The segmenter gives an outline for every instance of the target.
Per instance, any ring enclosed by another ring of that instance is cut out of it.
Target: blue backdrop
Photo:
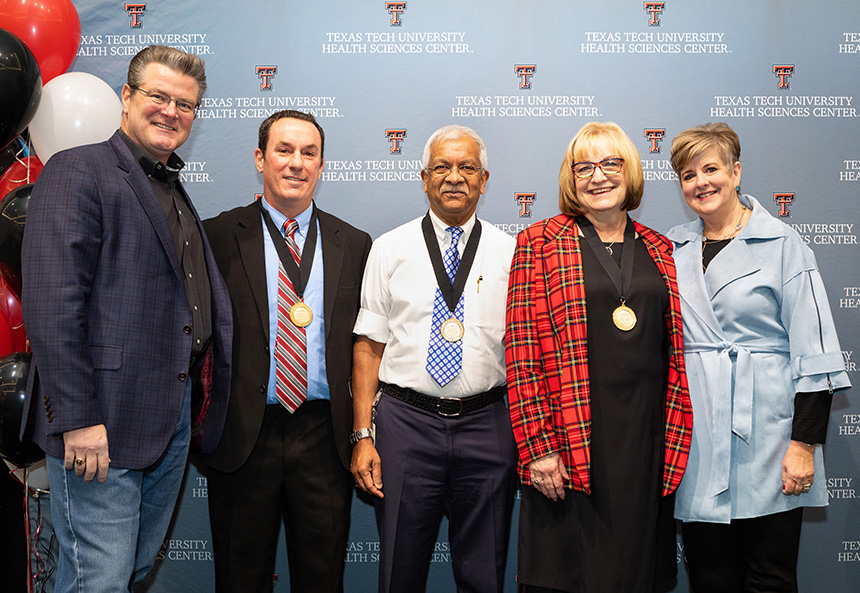
[[[263,184],[252,163],[259,122],[276,109],[295,108],[312,112],[326,129],[326,165],[316,196],[320,207],[377,236],[427,210],[419,176],[421,153],[428,134],[445,123],[473,126],[486,140],[491,176],[477,214],[511,234],[540,219],[557,214],[557,172],[567,143],[584,123],[594,120],[618,122],[636,143],[646,171],[645,197],[633,217],[660,231],[691,219],[668,161],[670,140],[683,129],[708,121],[727,121],[742,138],[743,188],[803,236],[817,256],[841,339],[845,363],[855,384],[860,298],[858,243],[860,168],[858,105],[860,98],[860,8],[855,0],[792,0],[700,2],[621,0],[611,2],[495,0],[491,1],[275,0],[197,2],[77,0],[83,39],[71,70],[93,73],[120,93],[129,58],[145,45],[161,43],[197,53],[206,59],[209,89],[189,142],[178,152],[189,163],[182,180],[204,218],[252,200]],[[800,558],[802,591],[855,591],[860,580],[860,506],[855,479],[860,478],[860,404],[851,390],[835,397],[825,453],[830,507],[806,512]],[[214,590],[205,475],[196,465],[190,465],[174,523],[146,590],[151,593]],[[347,557],[347,590],[358,593],[376,591],[378,538],[371,505],[356,496]],[[446,529],[443,522],[430,574],[429,591],[454,591]],[[516,506],[506,591],[516,591]],[[286,556],[282,543],[274,591],[288,591]],[[673,591],[688,592],[680,538],[677,553],[681,574]]]

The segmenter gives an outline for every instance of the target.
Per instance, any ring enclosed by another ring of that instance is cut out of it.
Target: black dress
[[[531,486],[523,487],[519,533],[519,583],[574,593],[651,593],[657,581],[674,576],[677,569],[675,560],[674,497],[661,498],[666,391],[668,378],[668,336],[664,317],[669,305],[668,290],[644,243],[636,238],[632,284],[626,304],[637,314],[637,324],[627,333],[613,326],[612,312],[620,303],[616,287],[584,239],[580,240],[586,298],[591,411],[591,495],[567,489],[564,501],[553,502]],[[616,263],[620,262],[621,243],[611,246]]]

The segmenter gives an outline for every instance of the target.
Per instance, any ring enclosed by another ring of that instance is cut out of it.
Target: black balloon
[[[36,60],[29,48],[15,35],[4,29],[0,29],[0,149],[7,147],[29,124],[37,109],[42,92],[42,77]]]
[[[0,274],[10,288],[20,297],[22,284],[21,275],[21,249],[27,209],[33,184],[25,184],[17,187],[8,193],[0,202]]]
[[[44,452],[34,443],[27,438],[22,442],[18,436],[24,408],[25,393],[31,358],[31,353],[12,353],[0,359],[0,457],[4,458],[17,467],[28,467],[44,457]]]
[[[22,159],[28,153],[22,149],[24,145],[20,138],[17,138],[4,149],[0,150],[0,176],[2,176],[3,172],[19,158],[19,155]]]

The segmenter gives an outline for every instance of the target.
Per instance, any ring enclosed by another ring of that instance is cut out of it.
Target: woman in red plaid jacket
[[[641,161],[632,141],[615,123],[587,123],[568,145],[561,168],[559,202],[562,214],[534,224],[520,233],[511,269],[507,311],[506,360],[512,423],[519,450],[519,472],[523,486],[519,533],[519,582],[525,591],[606,592],[652,592],[657,582],[674,576],[677,571],[673,515],[674,495],[687,463],[692,427],[692,412],[684,368],[679,297],[670,243],[659,234],[630,219],[626,212],[639,207],[644,185]]]

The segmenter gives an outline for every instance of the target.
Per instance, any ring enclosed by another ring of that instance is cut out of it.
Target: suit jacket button
[[[178,379],[181,381],[185,381],[187,377],[187,375],[185,372],[181,372],[180,374],[179,372]]]
[[[52,415],[48,415],[47,417],[47,421],[48,423],[52,422]]]
[[[260,385],[260,393],[266,393],[266,386],[264,385]]]
[[[184,333],[189,334],[193,333],[192,332],[192,330],[191,326],[187,325],[183,327],[183,329]]]

